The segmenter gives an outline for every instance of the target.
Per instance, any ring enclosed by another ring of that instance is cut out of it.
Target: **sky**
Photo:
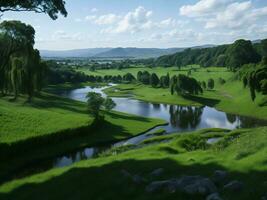
[[[7,20],[20,20],[25,23],[32,25],[36,31],[35,42],[36,40],[35,48],[43,50],[63,50],[102,47],[129,47],[156,48],[187,47],[208,44],[220,44],[231,43],[238,39],[248,39],[253,40],[267,38],[267,0],[65,0],[68,13],[67,17],[60,16],[57,20],[53,21],[48,15],[29,12],[5,12],[0,21]]]

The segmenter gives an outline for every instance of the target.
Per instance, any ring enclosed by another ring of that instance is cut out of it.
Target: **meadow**
[[[29,200],[34,199],[91,199],[101,194],[101,199],[109,199],[112,197],[118,199],[126,199],[130,198],[139,199],[171,199],[175,198],[196,199],[205,199],[205,196],[189,196],[178,191],[173,193],[165,192],[147,193],[144,188],[153,180],[163,180],[179,177],[183,175],[200,175],[206,177],[212,177],[215,170],[222,170],[227,171],[229,180],[239,180],[245,185],[241,192],[233,192],[225,190],[219,186],[218,192],[223,199],[259,199],[266,193],[266,172],[267,168],[266,163],[267,143],[267,128],[258,128],[254,129],[243,129],[231,131],[227,131],[218,129],[207,129],[180,135],[175,134],[164,136],[159,136],[144,143],[151,144],[140,148],[128,150],[116,154],[116,150],[99,158],[80,162],[68,167],[55,169],[36,175],[19,180],[16,180],[0,186],[0,199],[16,199],[20,200],[25,199]],[[122,175],[122,170],[126,170],[131,174],[137,174],[145,180],[141,183],[135,183],[131,178]],[[206,143],[207,139],[215,136],[221,138],[220,142],[210,145]],[[150,173],[154,170],[160,168],[164,168],[163,173],[157,177],[151,177]]]
[[[109,95],[115,97],[124,97],[130,96],[140,100],[158,103],[163,103],[185,105],[201,106],[206,105],[213,106],[218,109],[229,113],[255,117],[256,118],[267,119],[267,107],[265,105],[267,101],[266,97],[261,94],[257,94],[257,99],[253,102],[251,99],[249,89],[244,87],[241,81],[236,79],[236,74],[230,71],[226,68],[218,67],[201,68],[197,66],[189,66],[187,67],[183,67],[180,71],[176,67],[164,68],[160,67],[152,68],[146,68],[138,67],[119,70],[115,69],[105,70],[98,70],[94,72],[84,69],[82,70],[87,74],[100,76],[109,75],[122,75],[128,72],[136,76],[139,70],[140,71],[148,70],[147,71],[156,73],[159,77],[168,73],[172,76],[174,75],[183,74],[187,75],[189,70],[191,71],[191,77],[192,77],[199,81],[208,81],[211,77],[215,82],[215,86],[213,90],[204,90],[203,95],[189,96],[171,95],[169,88],[154,88],[149,85],[138,84],[120,84],[111,88],[106,89],[105,92]],[[219,84],[219,78],[223,78],[226,82],[225,84]]]

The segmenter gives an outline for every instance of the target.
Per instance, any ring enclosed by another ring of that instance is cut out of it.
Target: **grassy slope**
[[[33,103],[29,104],[24,104],[25,100],[23,97],[16,102],[10,102],[6,99],[0,99],[0,118],[1,116],[0,125],[0,143],[11,143],[31,138],[45,135],[54,133],[63,129],[75,128],[92,124],[93,118],[88,115],[85,108],[84,104],[79,102],[66,99],[55,96],[53,95],[45,94],[40,97],[34,99]]]
[[[71,150],[88,146],[94,146],[106,143],[114,142],[120,140],[139,134],[157,125],[165,123],[165,121],[158,119],[150,119],[118,112],[111,112],[106,115],[104,123],[96,127],[91,127],[92,119],[88,114],[86,110],[86,104],[80,102],[59,97],[53,95],[45,94],[40,97],[35,99],[33,103],[29,105],[23,103],[25,99],[21,99],[17,102],[10,102],[5,99],[0,99],[0,143],[2,147],[0,154],[3,157],[4,161],[0,159],[0,179],[6,176],[21,167],[34,160],[39,160],[58,155]],[[67,132],[61,130],[71,129]],[[80,126],[85,128],[80,130]],[[67,138],[66,134],[71,134]],[[7,160],[6,155],[9,155]]]
[[[169,89],[157,88],[151,88],[153,87],[139,84],[122,84],[106,90],[107,94],[111,96],[130,96],[134,95],[135,98],[146,101],[162,103],[199,106],[204,104],[214,106],[219,109],[231,113],[245,115],[265,119],[267,119],[267,106],[260,107],[259,105],[262,101],[264,97],[258,93],[255,103],[251,101],[249,90],[243,87],[241,82],[232,80],[233,73],[228,71],[224,68],[219,68],[214,67],[206,69],[199,68],[190,75],[200,81],[206,81],[212,77],[215,81],[215,89],[211,91],[206,91],[201,95],[196,98],[186,98],[175,95],[170,95]],[[141,70],[146,70],[157,73],[159,75],[164,75],[168,72],[172,75],[181,73],[186,74],[190,67],[187,67],[178,72],[176,68],[156,68],[152,69],[144,68],[132,68],[121,70],[101,70],[92,73],[98,73],[98,75],[111,74],[113,75],[126,73],[128,71],[134,74]],[[227,83],[223,85],[219,84],[218,80],[220,77],[226,79]],[[91,73],[88,70],[87,73]]]
[[[25,199],[29,200],[34,199],[107,199],[113,198],[120,199],[175,199],[184,197],[179,199],[195,199],[179,193],[168,194],[164,192],[153,194],[149,194],[144,191],[146,184],[135,184],[128,178],[121,175],[121,170],[125,169],[134,174],[139,174],[144,177],[150,182],[152,180],[148,175],[152,170],[162,167],[165,169],[163,175],[158,178],[153,178],[156,180],[177,177],[184,175],[201,175],[210,177],[215,170],[220,169],[227,170],[230,174],[230,180],[241,180],[246,184],[243,192],[230,194],[220,189],[220,193],[224,199],[259,199],[266,192],[267,162],[266,154],[267,152],[267,127],[254,129],[232,131],[224,136],[222,132],[217,130],[203,130],[189,134],[165,136],[157,137],[162,140],[172,139],[167,143],[156,144],[133,150],[130,150],[120,154],[81,162],[69,167],[51,170],[44,173],[8,183],[0,187],[0,198],[5,199]],[[214,135],[221,135],[224,140],[213,146],[209,146],[205,145],[206,139]],[[204,199],[197,196],[196,199]]]

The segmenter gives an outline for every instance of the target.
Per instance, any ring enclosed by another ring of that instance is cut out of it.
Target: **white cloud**
[[[199,0],[196,4],[192,5],[185,5],[180,8],[180,14],[185,16],[194,18],[196,21],[205,23],[204,26],[207,29],[217,28],[221,28],[225,30],[244,29],[249,26],[255,23],[263,17],[267,17],[267,7],[257,8],[253,8],[252,0],[239,2],[231,0]]]
[[[113,24],[117,22],[120,18],[121,17],[114,14],[106,14],[108,15],[103,15],[98,17],[94,20],[94,24],[95,23],[99,25],[104,25]]]
[[[185,16],[192,17],[205,16],[205,15],[213,13],[220,9],[224,7],[229,0],[201,0],[196,3],[197,4],[191,5],[185,5],[180,8],[180,14]]]
[[[98,9],[96,8],[92,8],[91,11],[93,13],[98,12]]]
[[[267,7],[265,7],[257,9],[253,8],[252,3],[251,1],[245,1],[247,2],[242,2],[240,3],[236,2],[229,5],[228,5],[224,11],[217,13],[216,17],[213,19],[207,19],[205,27],[208,28],[216,28],[218,27],[232,29],[238,29],[242,28],[246,29],[249,26],[255,23],[257,23],[257,21],[262,19],[262,17],[267,17]]]
[[[54,32],[52,36],[52,40],[67,40],[78,41],[82,40],[82,38],[81,33],[78,33],[70,34],[62,30],[58,30]]]
[[[152,11],[149,11],[145,9],[146,8],[140,6],[133,11],[130,12],[125,15],[122,20],[120,20],[114,30],[114,32],[119,33],[126,32],[130,32],[132,33],[137,32],[144,29],[148,29],[151,28],[152,24],[153,24],[150,18],[152,14]]]
[[[92,21],[96,19],[98,17],[95,15],[89,15],[85,17],[85,21]]]

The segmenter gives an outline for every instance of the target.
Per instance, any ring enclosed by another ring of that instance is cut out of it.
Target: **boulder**
[[[209,195],[206,197],[206,200],[222,200],[222,199],[219,195],[218,193],[213,193]]]
[[[240,181],[235,180],[228,183],[229,184],[224,185],[224,189],[232,192],[237,192],[242,190],[244,186],[244,184]]]
[[[199,176],[184,176],[178,179],[173,179],[161,181],[155,181],[151,183],[146,187],[146,191],[148,192],[165,191],[172,193],[178,190],[192,195],[208,195],[217,192],[217,189],[213,182],[208,178],[206,178]]]
[[[145,182],[145,179],[142,177],[138,175],[133,175],[132,178],[133,182],[137,184],[139,184]]]
[[[159,168],[155,170],[150,173],[150,176],[156,177],[154,176],[160,176],[164,171],[164,169],[163,168]]]
[[[175,192],[177,188],[177,180],[173,179],[169,180],[159,181],[154,181],[149,184],[146,188],[146,192],[150,192],[151,194],[151,192],[162,191],[164,190],[171,193]]]
[[[200,177],[198,178],[197,178],[192,182],[185,185],[181,184],[180,185],[181,190],[188,194],[195,195],[199,194],[202,195],[206,195],[217,192],[217,189],[213,182],[208,178],[204,178]]]
[[[213,175],[212,180],[217,184],[222,184],[226,182],[228,174],[226,171],[220,170],[216,170]]]

